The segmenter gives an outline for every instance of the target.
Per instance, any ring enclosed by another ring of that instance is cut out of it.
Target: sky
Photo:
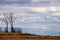
[[[0,0],[0,18],[2,18],[4,12],[5,13],[13,12],[17,18],[15,21],[14,26],[15,27],[22,28],[22,31],[26,33],[30,33],[40,35],[53,35],[60,36],[60,0]],[[6,25],[1,21],[0,22],[0,26],[3,27]]]

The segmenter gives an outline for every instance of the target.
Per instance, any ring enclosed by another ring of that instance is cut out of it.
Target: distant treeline
[[[9,31],[8,32],[18,32],[18,33],[22,33],[22,28],[13,28],[13,30],[11,30],[11,28],[8,28]],[[0,27],[0,32],[7,32],[6,30],[6,28],[2,28]],[[14,30],[14,31],[13,31]]]

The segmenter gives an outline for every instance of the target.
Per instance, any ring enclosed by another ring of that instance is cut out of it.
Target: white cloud
[[[0,16],[0,18],[4,18],[4,16]]]
[[[42,24],[44,25],[37,24],[33,24],[25,27],[22,28],[34,28],[32,29],[37,28],[38,30],[38,28],[46,30],[44,29],[50,29],[49,25],[46,25]]]
[[[16,5],[3,5],[3,6],[0,6],[2,10],[0,11],[7,12],[8,11],[8,12],[10,11],[10,12],[19,12],[22,11],[23,7],[20,6],[16,6]],[[4,6],[4,7],[3,7]]]
[[[40,12],[45,13],[51,11],[55,12],[60,11],[60,6],[47,6],[49,7],[43,6],[45,7],[41,6],[42,7],[38,6],[40,7],[30,6],[24,6],[12,5],[2,5],[4,6],[0,6],[1,11],[0,12],[2,11],[3,12],[7,11],[6,12],[8,11],[9,13],[9,11],[17,13],[25,13],[26,11],[29,12],[42,13]],[[29,9],[29,10],[28,11],[28,9]]]
[[[56,9],[58,9],[54,6],[48,8],[50,8],[50,11],[56,12]]]
[[[49,14],[50,10],[52,12],[60,12],[60,6],[47,6],[49,7],[46,6],[42,7],[44,6],[39,7],[41,6],[37,7],[33,7],[35,6],[31,7],[28,7],[24,9],[25,11],[35,13],[42,13],[46,14],[48,12]],[[29,10],[28,11],[28,9],[29,9]]]
[[[59,21],[60,20],[54,17],[51,16],[60,16],[60,13],[57,12],[57,11],[60,11],[60,6],[42,6],[40,7],[40,6],[19,6],[19,5],[0,5],[1,8],[0,8],[0,11],[2,14],[3,12],[12,12],[16,14],[15,16],[21,17],[22,19],[20,19],[20,21],[29,23],[29,22],[36,22],[36,21],[39,21],[40,22],[41,21],[42,22],[42,21],[46,21],[45,18],[43,16],[45,16],[46,17],[46,15],[49,20],[55,20],[55,21]],[[37,14],[39,13],[39,15],[42,14],[41,18],[40,16],[35,17],[36,16],[35,13]],[[49,10],[54,12],[54,13],[49,13]],[[32,12],[30,13],[30,12]],[[45,14],[47,14],[45,15]],[[29,17],[27,18],[27,17]],[[48,16],[47,15],[48,15]]]
[[[28,15],[25,13],[17,13],[15,14],[19,17],[26,17]]]
[[[42,0],[32,0],[33,4],[35,2],[40,2]]]
[[[60,13],[53,13],[50,15],[55,16],[60,16]]]
[[[34,7],[33,6],[32,11],[39,12],[46,12],[46,9],[48,8],[42,7]]]
[[[45,20],[43,19],[45,18],[39,17],[29,17],[29,19],[25,19],[29,22],[33,22],[40,21],[40,22]]]
[[[52,7],[48,7],[47,10],[47,11],[58,12],[60,11],[60,6],[50,6]]]
[[[24,17],[19,21],[25,22],[26,18]]]

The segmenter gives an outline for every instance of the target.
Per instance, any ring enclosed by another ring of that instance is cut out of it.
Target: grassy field
[[[5,33],[0,33],[0,40],[60,40],[60,36],[42,36],[30,34],[26,34],[20,33],[22,34],[16,33],[7,33],[3,32]]]

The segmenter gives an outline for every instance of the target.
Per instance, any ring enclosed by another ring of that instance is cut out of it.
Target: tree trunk
[[[8,32],[8,24],[6,24],[6,28],[5,31]]]
[[[11,32],[15,32],[14,28],[13,27],[13,23],[11,23]]]

